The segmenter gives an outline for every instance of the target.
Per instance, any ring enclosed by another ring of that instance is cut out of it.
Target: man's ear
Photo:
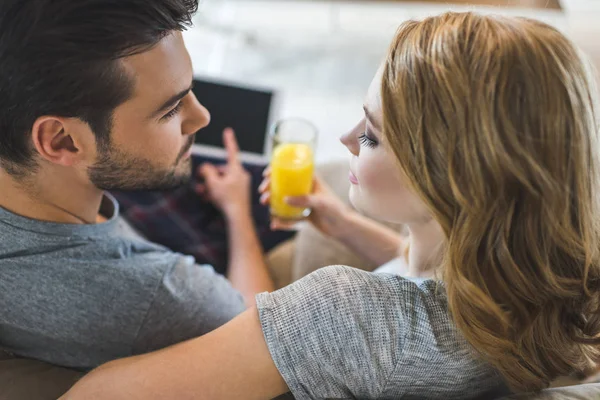
[[[32,130],[32,137],[33,143],[40,157],[54,164],[65,166],[72,166],[83,160],[83,144],[80,139],[81,129],[86,129],[87,124],[72,118],[67,118],[51,116],[44,116],[37,119],[34,124]]]

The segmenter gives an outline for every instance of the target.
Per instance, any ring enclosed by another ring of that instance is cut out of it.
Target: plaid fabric
[[[222,213],[211,204],[201,199],[195,192],[193,188],[198,181],[195,175],[189,184],[168,192],[112,192],[120,204],[121,214],[137,231],[153,242],[163,245],[176,252],[194,256],[199,264],[211,264],[218,273],[225,274],[228,261],[228,245],[226,224]],[[269,210],[259,203],[258,186],[262,180],[262,174],[265,166],[243,165],[252,176],[252,212],[262,246],[266,252],[293,236],[294,232],[274,232],[269,229]],[[224,164],[223,160],[194,155],[192,160],[194,170],[204,162],[211,162],[215,164]]]

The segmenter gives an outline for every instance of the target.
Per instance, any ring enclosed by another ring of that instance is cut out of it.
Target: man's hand
[[[284,200],[291,206],[302,208],[311,208],[311,213],[307,220],[320,231],[326,235],[338,239],[345,232],[348,219],[354,212],[342,202],[320,178],[314,177],[313,190],[309,196],[289,197]],[[259,188],[261,195],[260,201],[264,205],[268,205],[270,201],[270,168],[265,171],[265,177]],[[271,225],[271,229],[289,229],[291,226],[277,219],[273,219]]]
[[[274,291],[274,286],[265,263],[261,245],[256,232],[251,210],[250,174],[244,169],[239,160],[239,149],[232,129],[225,129],[224,134],[224,141],[228,156],[227,164],[219,167],[208,164],[202,165],[197,172],[204,178],[205,183],[197,187],[198,193],[212,201],[225,215],[228,227],[229,261],[227,276],[233,287],[241,293],[248,307],[254,306],[257,293]]]
[[[224,129],[223,138],[227,154],[227,164],[220,166],[216,166],[206,163],[198,168],[197,173],[204,179],[204,183],[196,185],[196,192],[211,201],[216,206],[221,209],[227,218],[235,218],[241,214],[250,214],[251,208],[250,188],[251,178],[249,173],[244,169],[239,160],[239,150],[234,131],[230,128]]]

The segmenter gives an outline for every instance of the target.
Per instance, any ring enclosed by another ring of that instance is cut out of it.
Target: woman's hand
[[[338,238],[344,233],[348,218],[353,212],[350,208],[345,205],[320,178],[314,177],[313,190],[311,194],[306,196],[292,197],[285,198],[287,204],[291,206],[302,208],[310,208],[311,212],[307,220],[321,232],[326,235],[334,238]],[[268,167],[264,174],[265,178],[259,187],[259,191],[262,195],[260,200],[263,205],[268,205],[270,201],[270,170]],[[287,223],[278,219],[274,218],[271,223],[271,229],[288,229],[292,227],[294,223]]]
[[[204,179],[204,183],[198,184],[195,189],[197,193],[204,197],[221,209],[227,218],[234,218],[241,214],[250,214],[251,210],[251,200],[250,191],[251,179],[250,175],[244,168],[239,160],[239,150],[234,131],[230,128],[224,129],[223,138],[227,154],[227,164],[219,166],[215,166],[208,163],[204,164],[198,168],[197,173]]]

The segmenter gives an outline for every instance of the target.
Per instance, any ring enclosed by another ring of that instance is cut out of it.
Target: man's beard
[[[190,181],[192,173],[191,160],[182,160],[185,155],[195,140],[192,135],[181,151],[172,167],[168,168],[157,167],[150,160],[129,155],[114,148],[102,149],[99,145],[99,160],[87,170],[91,182],[98,188],[105,191],[137,191],[141,190],[164,191],[176,188]]]

